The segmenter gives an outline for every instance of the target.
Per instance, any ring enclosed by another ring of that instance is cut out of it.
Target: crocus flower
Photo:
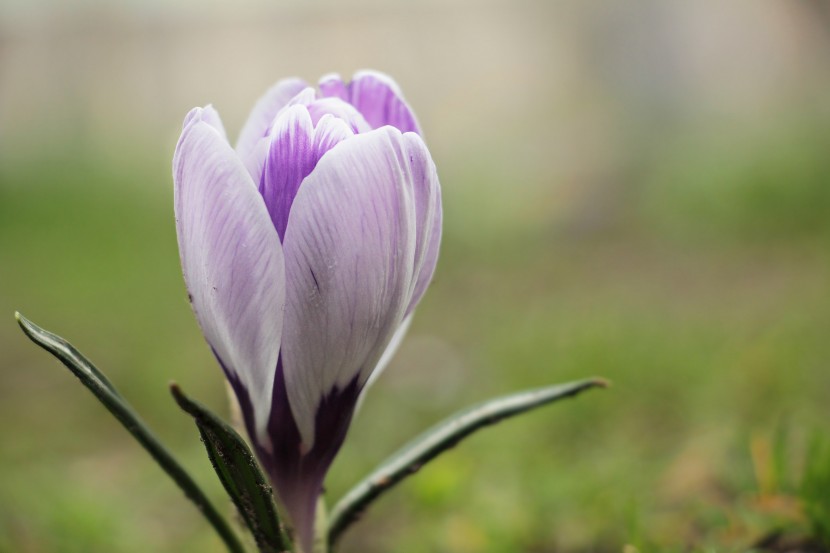
[[[186,117],[173,161],[176,226],[182,266],[191,304],[204,334],[238,398],[249,437],[307,553],[311,548],[316,503],[327,471],[345,438],[357,401],[370,376],[387,360],[435,271],[441,232],[440,188],[433,162],[421,136],[417,121],[395,83],[384,74],[363,71],[346,84],[336,74],[323,77],[317,90],[298,79],[281,80],[256,103],[234,149],[229,143],[217,112],[211,106],[193,109]]]

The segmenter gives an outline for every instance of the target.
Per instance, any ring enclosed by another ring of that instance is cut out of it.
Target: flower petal
[[[410,315],[425,292],[434,273],[438,258],[442,226],[442,214],[441,193],[435,165],[422,139],[417,134],[407,133],[402,138],[408,143],[411,154],[410,165],[412,166],[416,208],[416,246],[414,290],[406,314]]]
[[[279,236],[283,239],[291,205],[302,181],[312,170],[318,161],[312,154],[314,128],[307,108],[303,105],[295,105],[287,108],[276,120],[270,134],[270,145],[259,186],[259,190],[264,200],[274,226]]]
[[[404,140],[410,141],[413,154],[410,159],[414,174],[416,211],[416,247],[412,296],[406,311],[406,316],[387,347],[360,394],[357,407],[363,402],[366,392],[382,373],[396,352],[407,332],[412,320],[413,311],[425,292],[434,273],[437,262],[440,244],[442,217],[440,186],[434,164],[422,140],[416,135],[409,133],[403,136]]]
[[[335,73],[330,73],[325,75],[319,80],[318,87],[321,93],[325,97],[335,97],[347,102],[350,100],[350,94],[347,86],[343,81],[339,74]]]
[[[318,98],[318,92],[312,87],[307,87],[294,96],[286,105],[277,116],[278,118],[283,110],[296,105],[305,105],[308,109],[315,127],[324,114],[331,114],[347,122],[355,134],[372,130],[372,128],[359,111],[347,101],[338,96]]]
[[[260,451],[260,458],[268,471],[278,497],[285,509],[301,544],[301,551],[312,551],[315,516],[318,497],[322,493],[325,476],[337,452],[344,441],[351,417],[350,413],[356,402],[359,391],[355,378],[345,389],[333,392],[321,401],[316,417],[315,424],[320,433],[313,447],[309,450],[303,449],[300,435],[289,404],[283,367],[282,358],[280,358],[274,383],[273,402],[269,432],[273,440],[273,448],[269,451]]]
[[[354,134],[352,125],[341,119],[329,114],[325,114],[316,124],[315,130],[313,147],[318,159],[329,150],[342,141],[353,136]]]
[[[315,126],[324,115],[330,114],[348,123],[354,134],[371,131],[372,128],[361,114],[357,110],[354,106],[337,98],[323,98],[309,103],[308,108]]]
[[[259,185],[259,189],[280,239],[284,238],[289,215],[293,201],[304,178],[312,172],[321,156],[336,144],[353,134],[346,122],[329,115],[322,118],[319,125],[315,128],[307,106],[299,104],[287,107],[276,120],[269,134],[270,144]]]
[[[411,325],[412,319],[412,315],[410,312],[403,320],[401,324],[395,332],[389,343],[360,393],[356,407],[355,412],[359,411],[365,399],[366,393],[374,384],[385,370],[391,360],[397,352]]]
[[[376,365],[402,320],[412,296],[416,255],[416,222],[415,189],[422,185],[413,181],[422,175],[411,166],[419,154],[412,147],[413,143],[390,126],[343,141],[327,153],[303,183],[294,202],[284,240],[288,286],[286,293],[286,320],[282,353],[288,398],[306,450],[313,446],[315,438],[315,419],[322,399],[347,388],[355,378],[360,389]]]
[[[237,155],[215,127],[214,113],[198,108],[191,113],[178,143],[173,161],[174,199],[177,233],[183,271],[193,309],[205,336],[238,394],[249,396],[240,398],[240,403],[248,409],[247,418],[253,422],[256,440],[263,440],[271,406],[271,396],[282,331],[285,294],[284,262],[281,244],[257,189]]]
[[[328,97],[338,97],[351,103],[365,118],[372,128],[379,128],[388,124],[403,132],[414,132],[420,134],[420,129],[414,114],[404,99],[401,90],[392,78],[380,72],[364,70],[355,73],[351,82],[345,85],[337,74],[325,75],[318,85],[323,96]]]
[[[316,100],[317,96],[316,90],[313,87],[307,86],[288,101],[285,108],[296,105],[308,105]]]
[[[182,126],[183,130],[189,126],[194,120],[199,119],[211,126],[219,133],[221,137],[227,141],[227,135],[220,117],[218,113],[211,104],[209,104],[203,108],[193,108],[186,116]]]
[[[246,160],[254,150],[257,144],[266,134],[280,110],[287,105],[292,98],[307,87],[306,83],[298,78],[288,78],[279,81],[266,92],[256,103],[240,133],[236,146],[236,150],[242,160]]]

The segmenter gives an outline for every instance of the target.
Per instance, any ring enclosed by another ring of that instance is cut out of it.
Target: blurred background
[[[757,544],[817,535],[830,493],[830,339],[830,29],[830,5],[823,1],[631,0],[625,3],[535,0],[308,1],[4,0],[0,11],[0,552],[221,552],[221,543],[180,492],[69,372],[23,337],[12,318],[15,310],[69,339],[103,369],[220,503],[225,501],[190,420],[171,402],[166,385],[173,379],[222,414],[227,414],[223,379],[191,315],[180,271],[172,209],[171,157],[182,119],[192,106],[213,103],[234,137],[255,100],[278,78],[297,75],[314,82],[325,72],[377,68],[395,76],[418,115],[442,180],[446,223],[439,269],[400,353],[371,393],[330,475],[327,494],[331,502],[410,437],[457,409],[493,395],[595,375],[607,376],[615,385],[483,431],[378,501],[342,542],[343,553],[502,552],[735,551]]]

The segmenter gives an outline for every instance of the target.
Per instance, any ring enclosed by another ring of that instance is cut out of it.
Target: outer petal
[[[223,139],[227,140],[227,135],[220,117],[217,111],[210,104],[202,108],[193,108],[186,116],[182,127],[184,131],[194,120],[199,119],[203,122],[213,127],[220,135]]]
[[[418,236],[424,241],[425,247],[421,261],[420,268],[417,273],[415,285],[410,304],[407,309],[407,315],[413,314],[412,313],[425,292],[434,274],[439,256],[442,220],[442,212],[440,206],[440,195],[437,202],[437,209],[432,218],[431,224],[431,228],[425,227],[425,233]]]
[[[420,134],[420,128],[414,114],[404,99],[401,90],[391,77],[379,72],[364,70],[356,73],[349,84],[345,85],[336,74],[327,75],[322,78],[319,85],[322,95],[328,97],[338,97],[351,103],[365,118],[373,128],[379,128],[388,124],[404,132],[414,132]]]
[[[344,390],[354,378],[362,387],[402,320],[413,290],[416,244],[415,172],[411,160],[416,157],[409,142],[393,128],[384,128],[346,140],[328,153],[304,182],[294,202],[284,242],[288,288],[286,292],[286,327],[282,351],[288,397],[306,449],[314,445],[314,422],[321,399],[335,390]]]
[[[418,155],[410,158],[414,173],[416,212],[416,254],[414,267],[413,292],[403,322],[397,330],[360,394],[358,408],[363,401],[367,391],[385,369],[403,340],[411,323],[413,311],[425,292],[434,273],[438,258],[441,234],[442,217],[440,187],[434,165],[421,139],[411,133],[402,138],[411,142],[411,149]]]
[[[411,314],[427,288],[436,268],[439,251],[442,226],[442,210],[440,186],[435,166],[423,141],[418,135],[408,133],[403,136],[411,153],[410,163],[413,173],[413,177],[416,207],[416,222],[417,236],[412,297],[407,308],[407,314]]]
[[[345,437],[360,391],[401,324],[415,288],[417,254],[417,223],[416,190],[426,186],[417,180],[426,176],[419,168],[420,146],[390,126],[342,141],[321,158],[313,172],[304,180],[294,201],[283,243],[286,259],[286,320],[281,357],[284,392],[296,425],[296,445],[289,450],[280,450],[275,465],[275,481],[302,539],[307,544],[313,534],[314,507],[325,473]]]
[[[396,331],[360,393],[355,411],[359,411],[365,398],[367,392],[373,385],[384,371],[399,348],[408,331],[412,321],[412,314],[408,314],[404,319]]]
[[[253,151],[260,139],[264,137],[272,125],[275,118],[281,109],[287,105],[292,98],[307,87],[306,83],[298,78],[288,78],[279,81],[273,86],[258,100],[241,131],[237,142],[236,149],[241,159],[246,160]]]
[[[193,309],[205,336],[226,372],[243,405],[247,405],[256,433],[252,438],[262,441],[271,407],[271,394],[281,338],[285,295],[284,262],[280,241],[258,192],[247,171],[231,147],[215,128],[214,114],[198,108],[191,113],[178,143],[173,161],[174,201],[179,248],[184,275]]]

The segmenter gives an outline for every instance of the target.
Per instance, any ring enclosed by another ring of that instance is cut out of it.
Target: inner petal
[[[329,114],[347,123],[355,134],[367,132],[373,128],[370,125],[355,107],[337,98],[321,98],[309,104],[308,109],[315,127],[319,122],[323,116]]]
[[[284,236],[292,203],[303,180],[311,173],[322,156],[341,141],[353,136],[362,125],[353,117],[349,120],[340,119],[339,114],[349,115],[348,111],[329,102],[321,105],[312,101],[310,105],[296,104],[286,107],[277,118],[269,134],[270,142],[259,184],[259,189],[281,241]],[[339,104],[346,104],[338,100]]]
[[[414,114],[404,99],[402,93],[396,83],[388,76],[382,73],[374,71],[359,71],[353,77],[352,81],[347,84],[342,81],[338,75],[330,74],[323,77],[318,84],[321,94],[325,97],[342,99],[348,102],[358,110],[372,128],[378,128],[389,124],[402,132],[414,132],[420,134],[420,129]]]

